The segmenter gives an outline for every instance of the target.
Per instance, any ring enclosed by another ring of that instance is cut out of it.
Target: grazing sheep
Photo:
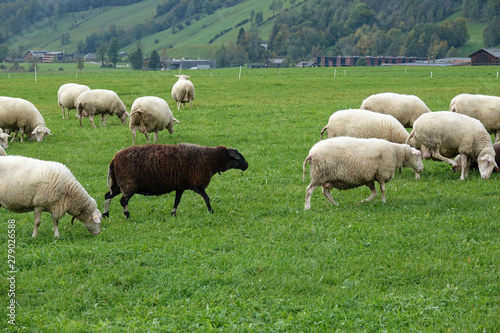
[[[184,75],[175,75],[179,80],[174,84],[172,88],[171,95],[175,102],[177,102],[178,110],[180,109],[180,104],[189,103],[191,109],[191,104],[194,99],[195,95],[195,91],[193,83],[189,80],[190,76]]]
[[[346,110],[341,110],[334,113],[330,116],[328,123],[321,131],[321,139],[323,139],[323,133],[327,131],[328,138],[340,136],[348,136],[362,138],[375,138],[384,139],[391,142],[398,143],[406,143],[409,134],[397,119],[390,115],[384,114],[362,109],[350,109]]]
[[[76,217],[85,225],[89,232],[95,235],[100,234],[100,223],[102,216],[98,209],[95,200],[89,196],[87,192],[75,178],[67,167],[60,163],[40,160],[21,156],[6,156],[0,158],[0,206],[16,213],[22,213],[33,211],[35,215],[33,237],[36,237],[41,220],[41,215],[43,211],[51,213],[54,225],[54,236],[59,238],[58,221],[66,212],[72,216],[71,224]]]
[[[166,128],[171,135],[174,130],[174,122],[181,123],[176,119],[174,118],[167,102],[160,98],[152,96],[138,97],[132,105],[131,109],[129,126],[132,131],[133,145],[135,145],[136,130],[138,130],[142,133],[144,133],[148,142],[150,142],[148,134],[150,132],[154,132],[155,134],[153,143],[158,140],[158,132]]]
[[[360,108],[394,116],[404,127],[412,127],[415,120],[423,114],[431,112],[430,110],[422,100],[416,96],[412,95],[407,95],[392,93],[381,93],[379,94],[371,95],[363,101]]]
[[[472,160],[477,160],[481,176],[484,180],[489,178],[494,168],[498,168],[495,162],[495,153],[491,139],[488,133],[480,121],[465,115],[453,112],[445,111],[426,113],[415,121],[413,129],[409,136],[409,139],[413,137],[421,146],[422,157],[426,159],[433,158],[449,163],[454,168],[457,164],[451,159],[460,154],[461,162],[462,166],[461,171],[461,181],[468,177],[469,165]]]
[[[0,128],[10,131],[14,131],[14,134],[10,142],[15,141],[19,132],[21,144],[23,141],[23,135],[26,134],[27,138],[35,137],[38,142],[42,142],[44,137],[51,134],[51,131],[46,127],[45,122],[42,116],[35,106],[30,102],[20,98],[4,97],[0,97]]]
[[[126,111],[125,105],[114,91],[103,89],[94,89],[80,94],[77,99],[76,103],[78,112],[77,114],[81,125],[81,120],[83,116],[88,117],[93,126],[96,127],[93,118],[96,115],[101,114],[101,126],[105,126],[107,117],[109,115],[116,115],[124,125],[129,114]]]
[[[303,164],[303,179],[305,179],[306,165],[310,162],[311,181],[306,190],[305,210],[310,209],[310,204],[312,193],[317,187],[322,186],[322,192],[331,203],[337,205],[330,192],[334,188],[345,190],[365,185],[372,190],[371,196],[359,202],[366,202],[372,200],[377,194],[374,181],[377,181],[380,185],[382,201],[386,203],[385,194],[385,184],[393,179],[396,169],[400,167],[411,167],[414,171],[419,173],[423,171],[423,165],[421,155],[419,151],[405,144],[392,143],[382,139],[370,139],[347,137],[336,137],[320,141],[313,146]]]
[[[144,195],[159,195],[176,191],[175,202],[171,215],[176,215],[177,207],[185,190],[191,190],[201,195],[205,201],[209,212],[213,213],[206,190],[213,175],[231,169],[239,169],[243,171],[248,168],[248,163],[237,150],[222,146],[214,147],[206,147],[185,143],[176,145],[160,145],[156,144],[130,147],[117,152],[109,167],[108,178],[108,186],[110,191],[105,194],[105,205],[103,217],[109,216],[109,207],[112,198],[122,192],[121,203],[125,216],[129,219],[128,201],[136,193]]]
[[[450,111],[466,115],[479,120],[484,126],[488,132],[495,135],[494,143],[498,142],[500,135],[500,97],[483,95],[460,94],[453,98],[450,103]]]
[[[68,116],[69,120],[69,110],[77,108],[76,103],[78,96],[82,93],[90,90],[89,86],[73,83],[68,83],[62,85],[59,89],[57,94],[58,100],[58,104],[62,109],[63,119],[65,119],[65,108],[67,108]]]
[[[500,143],[494,143],[493,148],[495,152],[495,163],[498,165],[496,166],[500,165]],[[462,166],[461,159],[460,155],[454,159],[454,161],[457,165],[453,167],[452,166],[452,171],[455,172],[461,171]],[[477,160],[471,160],[469,170],[479,170]],[[500,171],[496,168],[494,168],[493,172],[497,172]]]
[[[3,131],[0,127],[0,147],[5,148],[3,149],[8,149],[8,144],[9,134],[3,132]]]

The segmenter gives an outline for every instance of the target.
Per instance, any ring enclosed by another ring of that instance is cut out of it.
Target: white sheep
[[[397,119],[390,115],[384,114],[362,109],[350,109],[337,111],[330,116],[328,123],[321,131],[321,139],[323,139],[323,133],[327,131],[328,138],[340,136],[348,136],[362,138],[375,138],[384,139],[391,142],[398,143],[406,143],[409,134]]]
[[[489,133],[495,134],[494,143],[498,142],[500,135],[500,97],[484,95],[460,94],[453,98],[450,103],[450,111],[455,112],[469,116],[479,120],[484,126]]]
[[[9,134],[3,132],[3,131],[0,127],[0,147],[7,149],[8,148],[8,144]]]
[[[407,95],[392,93],[378,93],[380,94],[371,95],[363,101],[360,108],[394,116],[404,127],[413,127],[413,124],[418,117],[425,113],[431,112],[430,110],[422,100],[416,96],[412,95]]]
[[[179,80],[174,84],[172,88],[171,95],[175,102],[177,102],[178,110],[180,109],[180,104],[189,103],[191,109],[191,104],[195,97],[195,91],[193,83],[189,80],[190,76],[184,75],[175,75]]]
[[[36,107],[29,101],[20,98],[4,97],[0,97],[0,128],[10,131],[14,131],[14,134],[10,142],[15,141],[19,132],[21,144],[23,141],[23,135],[26,134],[28,138],[35,137],[38,142],[42,142],[44,137],[51,134],[51,131],[46,127],[44,119]]]
[[[58,104],[62,109],[63,119],[65,119],[65,108],[67,108],[68,116],[69,120],[69,110],[77,108],[76,103],[77,97],[82,93],[90,90],[89,86],[73,83],[68,83],[62,85],[59,89],[57,94],[58,100]]]
[[[145,134],[148,142],[150,142],[150,139],[148,135],[149,132],[155,132],[153,143],[158,140],[158,132],[166,128],[170,134],[173,134],[174,128],[174,123],[176,122],[180,123],[173,115],[166,101],[158,97],[150,96],[144,96],[136,99],[133,103],[131,109],[129,126],[132,131],[133,146],[135,144],[136,130]]]
[[[421,146],[422,157],[425,159],[434,158],[448,163],[455,168],[457,164],[453,159],[456,155],[460,154],[461,162],[462,166],[461,171],[461,181],[468,177],[469,166],[471,161],[477,160],[480,173],[483,179],[488,179],[491,175],[493,169],[498,167],[495,161],[495,153],[491,139],[488,133],[480,121],[471,117],[462,114],[446,111],[440,111],[424,114],[415,121],[412,131],[409,136],[409,139],[414,138]]]
[[[59,237],[58,220],[67,213],[73,216],[71,223],[77,218],[85,225],[89,232],[95,235],[100,233],[102,217],[95,200],[91,197],[76,179],[67,167],[57,162],[46,161],[20,156],[6,156],[0,158],[0,206],[16,213],[22,213],[34,211],[34,226],[33,237],[36,237],[41,220],[41,215],[43,211],[51,213],[54,225],[54,237]]]
[[[126,108],[124,104],[117,94],[113,90],[99,89],[94,89],[80,94],[77,99],[76,103],[78,112],[77,115],[81,124],[82,117],[88,117],[93,127],[96,127],[93,118],[96,115],[101,114],[101,126],[105,126],[107,117],[109,115],[116,115],[124,125],[129,114],[126,112]]]
[[[329,191],[334,188],[345,190],[365,185],[372,190],[371,196],[359,202],[366,202],[372,200],[377,194],[374,181],[377,181],[380,185],[382,201],[386,203],[385,194],[385,184],[393,179],[396,169],[400,167],[411,167],[414,171],[419,173],[423,171],[423,165],[421,155],[419,151],[405,144],[392,143],[382,139],[368,139],[348,137],[336,137],[320,141],[313,146],[303,164],[303,179],[305,178],[306,164],[310,162],[311,181],[306,190],[305,210],[310,209],[310,204],[312,193],[317,187],[322,186],[322,192],[331,203],[338,205]]]

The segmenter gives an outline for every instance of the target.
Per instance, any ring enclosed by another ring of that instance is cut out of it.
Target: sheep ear
[[[175,77],[179,78],[181,76],[179,75],[175,75]]]
[[[95,213],[94,212],[92,219],[93,217],[94,222],[99,223],[101,223],[101,219],[99,215]]]
[[[418,150],[412,147],[411,150],[411,151],[413,155],[417,155],[417,156],[421,155],[421,152]]]
[[[241,159],[241,154],[235,149],[233,149],[229,148],[228,150],[227,148],[228,155],[233,158],[237,160]]]

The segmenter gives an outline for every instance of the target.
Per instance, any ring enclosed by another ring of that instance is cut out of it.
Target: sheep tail
[[[308,162],[312,159],[311,155],[309,155],[305,160],[303,164],[303,170],[302,181],[304,182],[305,180],[306,166]]]
[[[322,141],[323,139],[323,133],[328,129],[328,125],[324,127],[321,132],[321,136],[320,137]]]
[[[408,137],[406,141],[406,144],[410,144],[409,143],[411,139],[414,135],[414,129],[412,129],[412,130]]]
[[[139,109],[132,111],[129,116],[130,118],[137,113],[138,114],[142,114],[143,112],[143,110],[142,109]]]
[[[111,190],[115,180],[114,167],[114,159],[113,159],[108,169],[107,181],[107,185],[110,191],[110,195],[111,194]]]

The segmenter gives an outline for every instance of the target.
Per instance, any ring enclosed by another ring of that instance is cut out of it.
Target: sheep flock
[[[12,97],[0,97],[0,180],[5,185],[0,190],[0,207],[15,212],[35,212],[33,237],[37,236],[41,212],[50,212],[54,223],[54,236],[59,238],[58,221],[66,213],[83,222],[91,234],[100,234],[102,217],[109,217],[110,199],[122,193],[120,201],[125,217],[130,218],[128,202],[135,193],[147,196],[175,192],[175,200],[171,215],[175,216],[184,190],[192,190],[203,198],[210,213],[214,213],[206,190],[213,175],[232,169],[246,170],[249,166],[242,154],[235,149],[224,146],[207,147],[185,142],[177,145],[157,144],[159,131],[166,129],[172,136],[174,123],[181,123],[173,115],[166,100],[158,96],[137,96],[127,113],[127,107],[116,92],[106,89],[94,89],[82,84],[64,83],[57,93],[57,105],[62,108],[63,119],[69,117],[69,110],[76,109],[76,118],[82,127],[82,117],[88,117],[95,131],[99,131],[93,120],[94,115],[101,115],[101,126],[105,126],[107,115],[117,116],[123,125],[128,121],[132,136],[132,145],[110,156],[107,175],[100,175],[110,191],[103,195],[104,209],[102,215],[95,201],[68,168],[61,163],[39,159],[10,155],[5,152],[18,136],[24,145],[23,134],[41,143],[46,135],[52,135],[51,140],[57,140],[58,133],[51,133],[38,109],[29,101]],[[417,182],[424,169],[423,159],[436,159],[450,164],[454,171],[461,171],[460,180],[467,179],[471,166],[477,166],[483,179],[489,179],[493,171],[498,171],[497,157],[490,134],[494,134],[496,143],[500,132],[500,97],[462,94],[451,100],[449,111],[431,111],[418,96],[385,92],[369,96],[363,100],[359,108],[333,111],[325,125],[318,124],[318,141],[310,150],[302,164],[303,181],[309,163],[311,180],[306,189],[305,210],[311,209],[311,197],[316,187],[321,187],[323,195],[333,204],[338,205],[331,193],[331,189],[346,190],[365,185],[371,190],[371,196],[359,202],[371,201],[377,194],[375,182],[379,183],[382,201],[386,203],[386,184],[395,177],[395,170],[406,166],[415,172]],[[182,104],[189,103],[191,107],[194,96],[194,86],[186,75],[175,75],[179,78],[172,88],[171,96],[179,111]],[[145,135],[148,143],[140,146],[135,145],[137,130]],[[152,131],[155,136],[152,145],[148,135]],[[68,126],[73,126],[69,118]],[[323,139],[324,131],[328,137]]]

